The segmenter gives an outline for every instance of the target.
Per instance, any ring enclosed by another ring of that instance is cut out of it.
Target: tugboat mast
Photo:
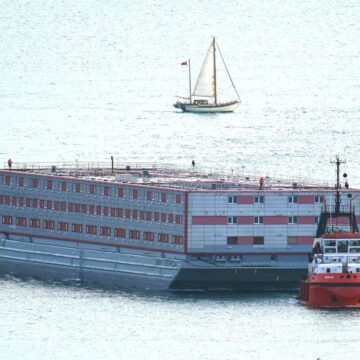
[[[346,163],[346,160],[340,160],[339,156],[337,155],[335,161],[331,161],[331,163],[335,163],[337,168],[337,181],[335,185],[336,192],[335,205],[335,214],[340,214],[340,206],[341,202],[340,191],[341,187],[340,180],[340,165]]]

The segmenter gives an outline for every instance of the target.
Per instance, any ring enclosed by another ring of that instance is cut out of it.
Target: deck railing
[[[173,177],[188,179],[192,177],[200,178],[211,181],[229,181],[229,182],[258,185],[260,176],[251,174],[246,174],[243,168],[239,169],[220,169],[216,167],[210,168],[211,167],[187,166],[179,164],[126,161],[115,161],[113,165],[113,172],[111,161],[62,161],[60,162],[13,162],[10,169],[21,171],[29,171],[47,173],[63,173],[65,172],[80,176],[110,176],[125,170],[148,170],[156,172],[159,176],[166,177]],[[296,177],[292,178],[276,175],[265,175],[264,189],[273,187],[299,188],[314,187],[330,189],[329,182],[320,181],[312,179]],[[3,168],[8,169],[8,163],[4,162]]]

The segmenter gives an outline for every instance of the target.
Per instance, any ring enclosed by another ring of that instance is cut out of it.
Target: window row
[[[251,236],[245,237],[246,239],[245,241],[236,236],[228,236],[227,239],[227,245],[264,245],[264,236]],[[299,241],[299,236],[288,236],[287,239],[287,245],[296,245],[302,243],[300,244],[304,244]],[[312,239],[311,239],[306,242],[308,243],[312,241]]]
[[[11,177],[10,175],[5,175],[3,182],[6,185],[12,185],[12,179],[17,180],[17,184],[20,188],[25,186],[25,180],[28,187],[36,189],[42,186],[44,188],[48,190],[70,191],[80,193],[85,193],[97,195],[110,196],[124,197],[124,188],[90,184],[66,182],[66,181],[43,180],[38,178]],[[153,201],[153,200],[161,202],[171,202],[181,204],[183,201],[181,194],[170,194],[165,192],[151,191],[140,192],[138,189],[129,189],[129,197],[136,200],[143,196],[144,200]]]
[[[261,195],[257,196],[228,196],[228,203],[231,204],[249,204],[247,205],[256,204],[264,204],[265,202],[265,196]],[[323,196],[315,195],[317,196],[304,196],[304,203],[322,203],[323,201]],[[288,196],[288,202],[289,204],[298,203],[298,196],[294,195],[296,196]]]
[[[109,207],[81,204],[62,201],[42,200],[11,196],[13,197],[0,195],[0,204],[19,206],[52,210],[65,211],[85,214],[105,216],[120,217],[131,219],[151,221],[165,222],[177,224],[183,224],[183,217],[182,215],[157,212],[145,211],[134,209],[129,209]]]
[[[248,242],[247,241],[247,245],[264,245],[264,236],[256,236],[252,237],[248,237],[250,238]],[[236,236],[228,236],[227,239],[227,245],[238,245],[238,237]]]
[[[262,216],[254,216],[253,219],[253,224],[264,224],[264,217]],[[298,222],[298,217],[296,216],[288,216],[287,221],[288,224],[297,224]],[[228,218],[228,224],[235,224],[239,223],[238,217],[236,216],[231,216],[229,217]],[[319,218],[318,216],[314,216],[313,219],[314,219],[313,222],[314,224],[318,224]]]
[[[85,232],[86,234],[106,236],[113,236],[118,238],[141,239],[149,241],[155,241],[155,235],[157,235],[157,241],[160,242],[168,243],[171,236],[171,240],[173,244],[183,244],[183,236],[180,235],[170,235],[166,233],[157,233],[146,231],[142,232],[134,229],[128,230],[121,228],[113,228],[105,226],[87,225],[72,223],[70,224],[66,222],[62,221],[55,222],[54,220],[42,220],[34,218],[29,219],[22,217],[2,216],[2,223],[6,225],[28,226],[34,228],[41,228],[51,230],[70,231],[76,233],[81,233]]]
[[[249,204],[255,203],[256,204],[263,204],[264,202],[264,196],[260,195],[262,196],[249,196],[247,200],[248,200]],[[237,204],[238,202],[238,196],[229,196],[228,199],[228,203],[233,204]]]

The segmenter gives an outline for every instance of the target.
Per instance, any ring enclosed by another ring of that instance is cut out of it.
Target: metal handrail
[[[180,164],[160,163],[147,162],[127,161],[114,161],[114,170],[125,170],[128,166],[132,170],[142,170],[147,169],[157,171],[163,175],[169,175],[173,174],[180,178],[182,176],[187,178],[192,175],[197,177],[213,175],[214,180],[221,180],[233,182],[243,181],[250,184],[254,183],[258,183],[260,176],[247,174],[244,173],[244,169],[223,169],[194,166],[185,166]],[[57,171],[64,170],[88,171],[103,170],[104,174],[111,175],[111,161],[58,161],[56,162],[13,162],[12,169],[23,171],[33,171],[50,172],[54,166]],[[307,187],[307,186],[331,189],[328,182],[321,181],[308,178],[289,178],[280,176],[268,175],[265,178],[265,188],[270,188],[273,186],[286,186],[294,189]],[[3,169],[9,168],[7,162],[4,162]]]

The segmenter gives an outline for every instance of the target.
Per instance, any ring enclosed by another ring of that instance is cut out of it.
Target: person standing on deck
[[[8,165],[10,171],[12,167],[12,161],[10,157],[8,160]]]
[[[259,187],[261,191],[263,189],[264,181],[264,177],[261,176],[259,180]]]

